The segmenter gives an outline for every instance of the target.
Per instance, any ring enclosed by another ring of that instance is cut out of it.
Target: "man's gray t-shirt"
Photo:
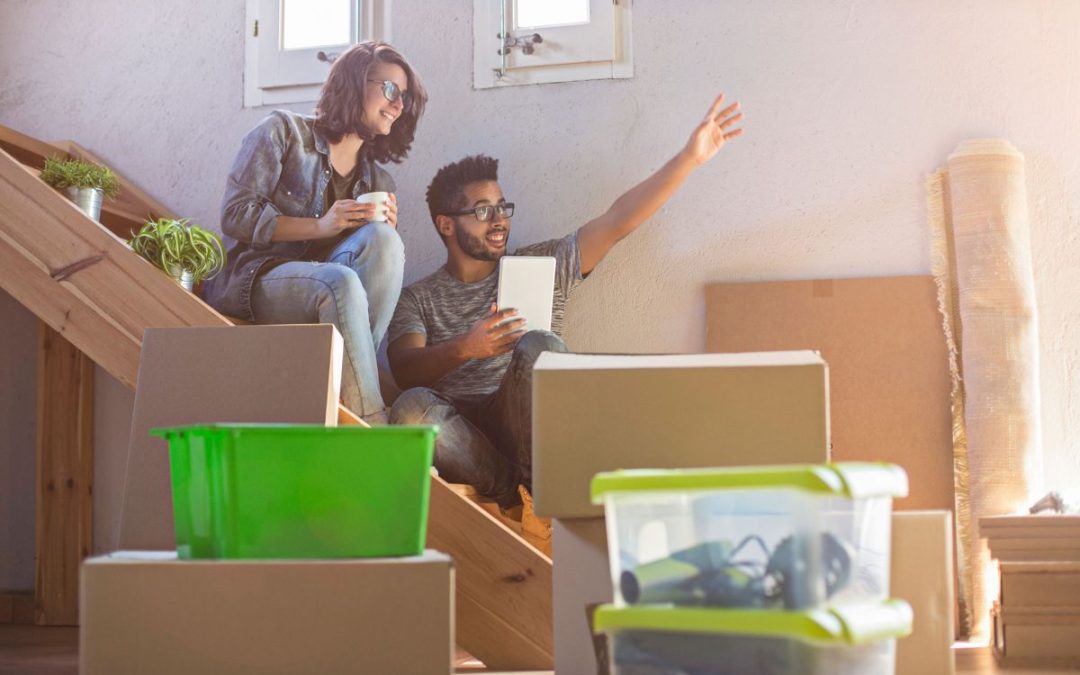
[[[467,332],[474,323],[489,315],[491,306],[497,302],[498,269],[485,279],[472,283],[464,283],[451,276],[444,266],[431,275],[409,286],[403,290],[388,332],[391,343],[403,335],[412,333],[424,335],[428,346],[444,343]],[[553,256],[556,260],[552,321],[552,332],[561,336],[566,302],[570,292],[582,280],[577,232],[563,238],[525,246],[513,252],[514,256]],[[434,384],[434,389],[456,399],[476,399],[496,391],[513,355],[509,352],[496,357],[470,360],[445,375]]]

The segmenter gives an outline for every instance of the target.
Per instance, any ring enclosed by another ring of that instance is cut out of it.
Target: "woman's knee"
[[[367,312],[367,299],[364,287],[356,271],[347,266],[334,263],[319,265],[318,278],[322,283],[316,300],[322,307],[322,303],[333,303],[338,306],[339,311],[343,311],[349,307],[355,307],[364,312]]]
[[[404,253],[404,245],[400,234],[396,228],[384,222],[373,222],[364,227],[370,228],[368,235],[373,244],[379,249]]]
[[[356,234],[357,240],[354,261],[358,265],[368,265],[375,264],[392,267],[404,265],[405,254],[403,241],[397,229],[384,222],[372,222],[362,227]]]

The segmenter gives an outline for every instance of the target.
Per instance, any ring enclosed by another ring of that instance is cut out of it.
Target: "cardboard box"
[[[1044,539],[1023,538],[1013,539],[1003,539],[991,538],[987,541],[991,557],[1002,563],[1011,562],[1043,562],[1050,561],[1073,562],[1080,562],[1080,540]]]
[[[820,354],[805,352],[627,356],[545,353],[536,361],[533,377],[533,489],[537,515],[559,518],[598,517],[603,509],[590,503],[589,485],[593,476],[602,471],[636,468],[669,468],[825,462],[829,458],[828,369]]]
[[[1001,577],[1001,591],[1000,604],[1005,610],[1041,608],[1045,609],[1067,607],[1080,608],[1080,562],[1001,562],[999,565]]]
[[[206,423],[302,423],[336,426],[343,339],[331,324],[148,329],[144,333],[130,436],[118,548],[127,549],[167,550],[175,547],[167,442],[148,433],[151,428]]]
[[[582,519],[554,519],[552,523],[553,565],[553,605],[555,652],[555,671],[561,675],[597,675],[599,671],[595,645],[605,648],[603,637],[594,638],[591,628],[592,611],[597,605],[613,601],[613,592],[607,550],[605,518],[586,518]],[[601,675],[608,675],[605,669]]]
[[[1080,562],[1080,516],[1060,514],[1038,514],[1032,515],[992,516],[979,518],[979,535],[986,540],[991,556],[1002,563],[1025,562]]]
[[[1015,663],[1041,663],[1080,666],[1080,607],[1064,608],[1003,608],[996,602],[991,611],[993,630],[993,648],[996,656],[1007,665]]]
[[[803,349],[818,350],[829,365],[833,461],[867,460],[895,462],[909,473],[910,495],[896,502],[896,509],[953,509],[953,459],[950,375],[942,319],[938,309],[935,284],[931,276],[715,284],[706,287],[706,351],[721,352]]]
[[[911,511],[894,513],[892,520],[892,543],[890,596],[908,601],[914,612],[913,633],[897,641],[896,675],[952,675],[955,671],[955,656],[951,648],[954,640],[954,582],[952,514],[945,511]]]
[[[1046,514],[1024,515],[988,516],[979,518],[978,524],[980,535],[992,541],[996,539],[1050,539],[1073,540],[1080,539],[1080,516],[1069,514]]]
[[[450,673],[453,654],[453,566],[446,555],[431,551],[414,558],[281,561],[179,561],[170,553],[118,553],[85,561],[82,567],[80,614],[80,671],[83,675],[170,674],[375,673]]]

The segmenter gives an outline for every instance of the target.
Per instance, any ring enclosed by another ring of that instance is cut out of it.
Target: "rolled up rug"
[[[989,571],[989,555],[976,530],[979,516],[1007,514],[1023,507],[1042,489],[1038,327],[1031,256],[1024,158],[1007,140],[979,139],[963,141],[949,157],[946,166],[928,179],[928,213],[931,227],[932,267],[938,285],[953,378],[954,461],[961,632],[984,635],[996,582]]]

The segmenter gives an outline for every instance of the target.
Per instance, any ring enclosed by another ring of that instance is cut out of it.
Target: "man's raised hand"
[[[685,152],[698,164],[703,164],[713,157],[727,142],[743,133],[743,128],[731,128],[743,118],[739,103],[736,102],[723,108],[724,94],[720,94],[713,103],[704,119],[693,132],[685,148]]]

